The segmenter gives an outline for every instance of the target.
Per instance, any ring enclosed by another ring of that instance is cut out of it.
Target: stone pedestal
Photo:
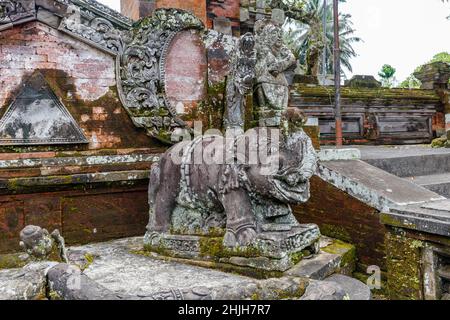
[[[309,255],[317,253],[320,234],[319,228],[313,224],[305,224],[293,227],[289,230],[283,231],[268,231],[259,233],[256,240],[251,245],[246,247],[231,248],[223,246],[223,240],[224,230],[217,230],[209,235],[181,235],[165,233],[151,232],[147,232],[144,241],[146,250],[152,252],[157,253],[163,256],[194,260],[218,262],[232,266],[247,267],[264,271],[273,271],[284,272],[291,268],[305,255]]]

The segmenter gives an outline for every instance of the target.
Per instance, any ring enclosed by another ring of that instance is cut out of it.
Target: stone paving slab
[[[8,269],[0,270],[0,300],[32,300],[43,299],[45,298],[46,278],[46,274],[49,269],[57,264],[53,262],[43,262],[41,263],[31,263],[23,268],[15,269]]]
[[[415,145],[395,146],[391,146],[387,145],[385,146],[345,146],[348,148],[355,148],[360,150],[361,154],[363,160],[376,159],[398,158],[407,157],[414,157],[418,156],[431,155],[450,154],[450,148],[432,148],[428,145]]]
[[[109,242],[69,248],[70,250],[90,256],[92,260],[83,273],[97,283],[119,296],[129,299],[156,299],[154,297],[169,296],[172,291],[176,297],[178,291],[180,296],[186,295],[195,298],[196,292],[203,292],[205,296],[215,299],[248,299],[257,297],[276,298],[280,292],[290,292],[294,295],[305,290],[308,283],[307,279],[286,277],[281,279],[260,280],[207,268],[156,259],[136,252],[143,249],[143,238],[131,238]]]
[[[236,285],[244,281],[251,280],[248,278],[230,274],[214,270],[155,259],[142,255],[131,253],[133,251],[137,251],[142,250],[142,238],[129,239],[71,248],[73,250],[81,250],[86,252],[93,257],[93,261],[84,272],[88,276],[111,290],[123,294],[155,293],[169,287],[180,288],[189,288],[203,282],[212,287],[225,284]]]
[[[47,299],[82,300],[100,300],[104,299],[121,300],[244,300],[254,299],[259,300],[298,299],[305,295],[304,299],[341,300],[349,296],[341,284],[324,281],[310,280],[304,277],[286,275],[280,278],[261,280],[208,268],[177,262],[157,259],[142,251],[143,239],[139,237],[68,248],[69,264],[52,262],[33,263],[19,269],[7,269],[0,271],[0,300]],[[331,239],[325,238],[321,240],[323,246],[328,246]],[[319,256],[313,256],[311,262]]]
[[[357,300],[362,301],[367,300],[371,300],[371,291],[367,285],[362,282],[358,280],[344,275],[339,274],[335,274],[325,279],[325,281],[333,282],[339,285],[347,293],[350,300]]]
[[[371,205],[381,211],[385,211],[395,205],[404,205],[429,202],[429,201],[444,200],[445,198],[422,187],[393,175],[360,160],[352,160],[350,161],[332,161],[322,163],[319,168],[319,176],[323,179],[367,204]]]

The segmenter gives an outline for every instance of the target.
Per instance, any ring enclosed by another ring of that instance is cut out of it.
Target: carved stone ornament
[[[177,114],[176,110],[167,97],[165,87],[165,67],[166,57],[172,41],[179,32],[189,29],[205,30],[203,23],[194,15],[187,11],[176,9],[157,9],[152,16],[144,19],[135,24],[128,18],[94,0],[55,0],[51,3],[45,2],[45,9],[50,11],[55,10],[55,15],[62,18],[57,29],[93,46],[117,57],[116,67],[117,71],[117,85],[121,101],[135,125],[146,130],[148,134],[164,142],[171,143],[171,137],[174,132],[186,130],[187,126]],[[24,0],[0,0],[0,30],[21,23],[36,20],[38,8],[36,1]]]
[[[172,41],[179,32],[189,29],[204,30],[204,25],[197,17],[187,11],[176,9],[157,9],[152,16],[141,20],[131,28],[122,29],[117,25],[106,19],[89,13],[87,9],[82,10],[78,7],[71,5],[69,15],[62,21],[60,29],[84,40],[99,48],[117,56],[117,83],[120,99],[135,125],[145,129],[149,135],[170,144],[173,131],[186,129],[186,124],[178,116],[175,108],[167,98],[165,87],[165,65],[166,57]]]
[[[257,55],[256,76],[257,80],[256,91],[256,116],[262,126],[276,127],[280,126],[282,113],[286,111],[288,107],[289,93],[289,85],[284,73],[296,63],[295,57],[291,51],[283,42],[283,32],[280,26],[268,20],[259,20],[255,25]]]
[[[185,123],[178,117],[175,107],[168,100],[165,88],[165,61],[171,43],[178,32],[188,29],[204,30],[204,25],[197,17],[185,11],[176,9],[163,9],[155,11],[152,17],[141,20],[135,28],[132,36],[124,41],[123,51],[119,54],[118,67],[118,86],[121,99],[135,125],[145,128],[150,135],[159,139],[164,142],[171,143],[171,136],[174,131],[186,127]]]
[[[236,49],[233,53],[231,59],[231,71],[227,79],[226,94],[226,109],[224,123],[226,129],[234,131],[236,134],[244,132],[245,117],[245,97],[252,92],[255,78],[256,53],[255,46],[255,39],[252,33],[247,33],[240,38]]]
[[[50,234],[47,230],[38,226],[30,225],[24,228],[20,233],[20,246],[25,253],[27,254],[30,261],[40,261],[51,260],[63,262],[67,262],[68,261],[64,238],[60,234],[59,230],[55,230]]]
[[[67,109],[54,93],[40,72],[35,72],[25,84],[4,115],[0,120],[0,145],[38,145],[61,144],[80,144],[89,143],[82,130]]]
[[[25,0],[0,0],[0,26],[3,24],[9,24],[17,20],[20,20],[25,18],[34,17],[35,13],[35,1]]]
[[[308,247],[313,253],[321,232],[316,225],[301,225],[295,218],[289,205],[304,203],[311,197],[309,180],[317,170],[317,156],[310,139],[302,129],[303,117],[296,108],[283,113],[283,121],[288,125],[281,129],[264,127],[256,128],[252,133],[225,138],[213,135],[201,136],[189,142],[181,142],[163,155],[160,162],[152,165],[149,188],[149,222],[144,242],[148,250],[182,258],[195,259],[206,259],[273,271],[285,271],[295,265],[295,256]],[[265,152],[270,161],[266,162],[263,157],[258,160],[253,156]],[[221,250],[211,251],[210,241],[217,243]],[[204,158],[205,154],[214,158]]]

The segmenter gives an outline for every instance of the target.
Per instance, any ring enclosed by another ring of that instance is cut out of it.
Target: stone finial
[[[37,261],[54,260],[67,262],[67,258],[65,246],[65,242],[58,230],[53,231],[51,235],[46,229],[44,229],[38,226],[28,225],[20,233],[20,247],[24,250],[31,260]]]
[[[414,73],[414,76],[422,82],[421,89],[449,89],[450,69],[450,64],[445,62],[435,62],[428,64],[421,67],[420,70]]]
[[[345,85],[350,87],[357,88],[379,88],[381,87],[381,83],[374,78],[373,76],[369,75],[354,75],[350,80],[346,81]]]

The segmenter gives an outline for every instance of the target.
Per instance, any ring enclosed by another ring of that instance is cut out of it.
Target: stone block
[[[41,300],[46,298],[46,287],[47,281],[46,277],[48,270],[57,263],[45,262],[40,263],[32,263],[20,269],[10,269],[0,270],[0,300]]]
[[[332,282],[311,281],[307,288],[305,294],[299,299],[301,300],[324,301],[344,300],[347,294],[342,287],[338,283]]]
[[[341,287],[345,291],[348,296],[349,300],[353,300],[364,301],[371,300],[371,291],[369,287],[360,281],[356,279],[344,275],[336,274],[325,279],[325,282],[331,282],[335,283]]]
[[[300,254],[302,250],[307,248],[312,251],[317,250],[318,240],[320,233],[317,226],[309,224],[296,227],[289,231],[277,232],[261,232],[257,237],[253,245],[247,247],[229,248],[223,246],[223,237],[210,237],[206,236],[166,234],[165,233],[147,232],[144,241],[147,250],[165,256],[173,256],[188,259],[212,261],[218,261],[239,266],[244,266],[267,271],[279,271],[283,272],[294,266],[296,256]]]

